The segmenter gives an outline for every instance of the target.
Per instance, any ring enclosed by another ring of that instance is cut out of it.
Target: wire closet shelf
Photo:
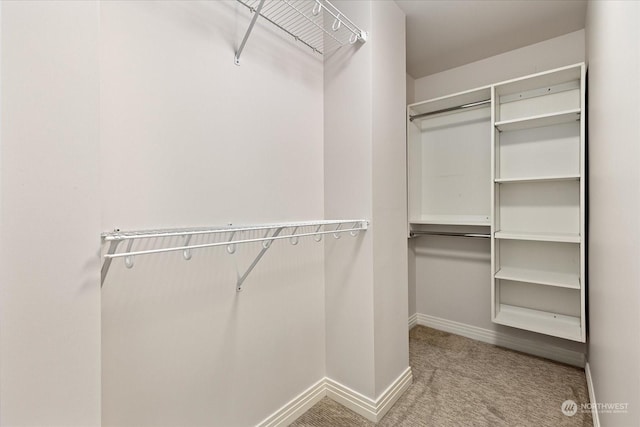
[[[247,270],[238,279],[235,290],[240,291],[245,280],[275,240],[289,239],[290,244],[297,245],[300,238],[312,236],[316,242],[320,242],[324,234],[332,234],[334,238],[339,239],[342,233],[348,233],[354,237],[368,228],[369,222],[363,219],[355,220],[323,220],[307,222],[300,222],[238,226],[231,225],[219,227],[171,229],[135,231],[114,231],[101,234],[102,241],[109,244],[105,254],[101,272],[101,286],[103,285],[113,259],[124,258],[124,263],[127,268],[133,268],[135,256],[182,251],[182,257],[187,261],[191,259],[193,250],[221,246],[225,246],[228,254],[234,254],[238,244],[262,242],[262,248]],[[118,252],[118,248],[121,242],[127,242],[125,251]],[[149,242],[153,242],[153,247],[149,248]],[[134,248],[134,244],[142,247]]]
[[[323,55],[325,51],[331,51],[345,45],[366,41],[368,36],[367,32],[362,30],[338,9],[327,0],[236,0],[249,9],[253,17],[242,42],[235,56],[235,63],[239,65],[240,56],[258,16],[263,18],[317,53]]]

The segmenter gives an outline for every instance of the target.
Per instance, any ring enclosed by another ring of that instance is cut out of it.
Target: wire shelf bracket
[[[101,270],[101,287],[103,286],[113,260],[117,258],[123,258],[126,268],[133,268],[135,256],[181,251],[184,259],[188,261],[192,256],[192,250],[220,246],[225,246],[227,251],[231,255],[235,253],[238,244],[261,242],[263,247],[243,274],[238,276],[235,289],[240,292],[246,279],[276,240],[290,239],[290,245],[297,245],[302,237],[313,236],[316,242],[320,242],[324,234],[333,234],[334,238],[339,239],[342,233],[348,233],[355,238],[360,232],[368,229],[369,221],[362,219],[356,220],[322,220],[310,222],[253,225],[240,227],[231,225],[222,227],[172,229],[136,231],[122,231],[118,230],[101,234],[102,243],[109,245],[103,256],[104,260]],[[162,246],[158,248],[133,250],[134,242],[139,241],[149,242],[149,239],[159,239],[158,243]],[[196,236],[215,240],[202,243],[192,243],[192,238]],[[181,244],[175,245],[167,244],[169,239],[181,236]],[[265,232],[262,237],[242,237],[250,232],[254,233]],[[118,252],[119,244],[127,240],[126,250]]]
[[[240,57],[250,35],[259,16],[269,22],[309,48],[314,52],[323,55],[326,48],[332,49],[358,42],[365,43],[368,38],[368,33],[362,30],[338,9],[327,0],[236,0],[248,8],[253,15],[243,39],[238,49],[235,53],[234,63],[240,66]],[[325,40],[329,43],[325,47]]]

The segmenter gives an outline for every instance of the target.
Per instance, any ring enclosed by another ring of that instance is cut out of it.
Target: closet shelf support
[[[235,55],[234,61],[235,65],[240,65],[240,57],[250,35],[252,31],[256,21],[261,12],[263,6],[266,0],[260,0],[260,1],[256,9],[253,11],[254,13],[244,37],[239,48],[238,49]]]
[[[243,275],[239,277],[237,282],[236,289],[239,293],[242,289],[242,285],[247,277],[252,271],[264,255],[272,245],[273,240],[263,241],[263,247],[254,260],[250,265]],[[276,238],[282,231],[284,227],[278,227],[273,233],[271,237]]]

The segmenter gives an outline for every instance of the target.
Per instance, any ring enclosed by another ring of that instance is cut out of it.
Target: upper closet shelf
[[[329,51],[344,45],[367,41],[368,34],[361,29],[327,0],[237,0],[250,10],[253,16],[249,26],[240,46],[235,55],[235,64],[239,65],[240,57],[258,16],[260,16],[285,32],[317,53],[322,55],[325,51]]]
[[[476,226],[490,226],[491,223],[489,217],[485,215],[428,215],[424,214],[418,218],[410,218],[410,224],[421,225],[443,225]]]

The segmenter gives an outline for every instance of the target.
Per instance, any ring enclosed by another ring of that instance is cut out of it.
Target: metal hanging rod
[[[135,256],[154,254],[168,252],[182,251],[184,260],[190,260],[192,256],[191,250],[212,247],[225,246],[229,254],[235,254],[237,244],[263,242],[262,249],[243,275],[239,277],[236,287],[237,291],[242,290],[242,284],[275,240],[290,239],[291,245],[297,245],[301,237],[314,236],[314,240],[320,242],[324,234],[333,234],[336,239],[343,233],[349,232],[354,238],[360,231],[368,228],[368,220],[320,220],[320,221],[273,224],[253,225],[239,227],[231,225],[220,227],[133,231],[115,231],[101,234],[103,242],[109,242],[109,247],[104,255],[104,260],[101,273],[101,286],[103,284],[113,259],[123,258],[126,268],[133,268]],[[166,239],[175,237],[183,237],[182,244],[175,245],[168,241],[166,246],[154,249],[134,250],[133,245],[136,240],[151,239]],[[212,241],[192,244],[190,239],[194,236],[202,236],[220,239],[224,236],[224,240]],[[264,236],[241,238],[242,233],[255,232],[264,231]],[[126,251],[117,252],[118,246],[122,241],[127,241]],[[305,229],[312,228],[311,232]]]
[[[368,39],[368,33],[362,30],[327,0],[236,0],[245,6],[254,14],[240,46],[235,54],[234,63],[239,66],[241,54],[252,31],[258,16],[263,18],[317,53],[322,55],[325,50],[324,41],[326,35],[329,42],[338,47],[353,43],[357,41],[364,42]],[[327,17],[330,22],[324,22]]]
[[[457,237],[474,238],[491,238],[490,234],[484,233],[469,233],[447,232],[425,231],[410,231],[410,237],[417,237],[426,235],[445,236]]]
[[[491,99],[482,100],[477,102],[470,103],[458,106],[451,107],[430,112],[422,113],[414,115],[409,116],[409,120],[412,121],[418,118],[449,112],[455,111],[463,109],[471,108],[491,103]]]

